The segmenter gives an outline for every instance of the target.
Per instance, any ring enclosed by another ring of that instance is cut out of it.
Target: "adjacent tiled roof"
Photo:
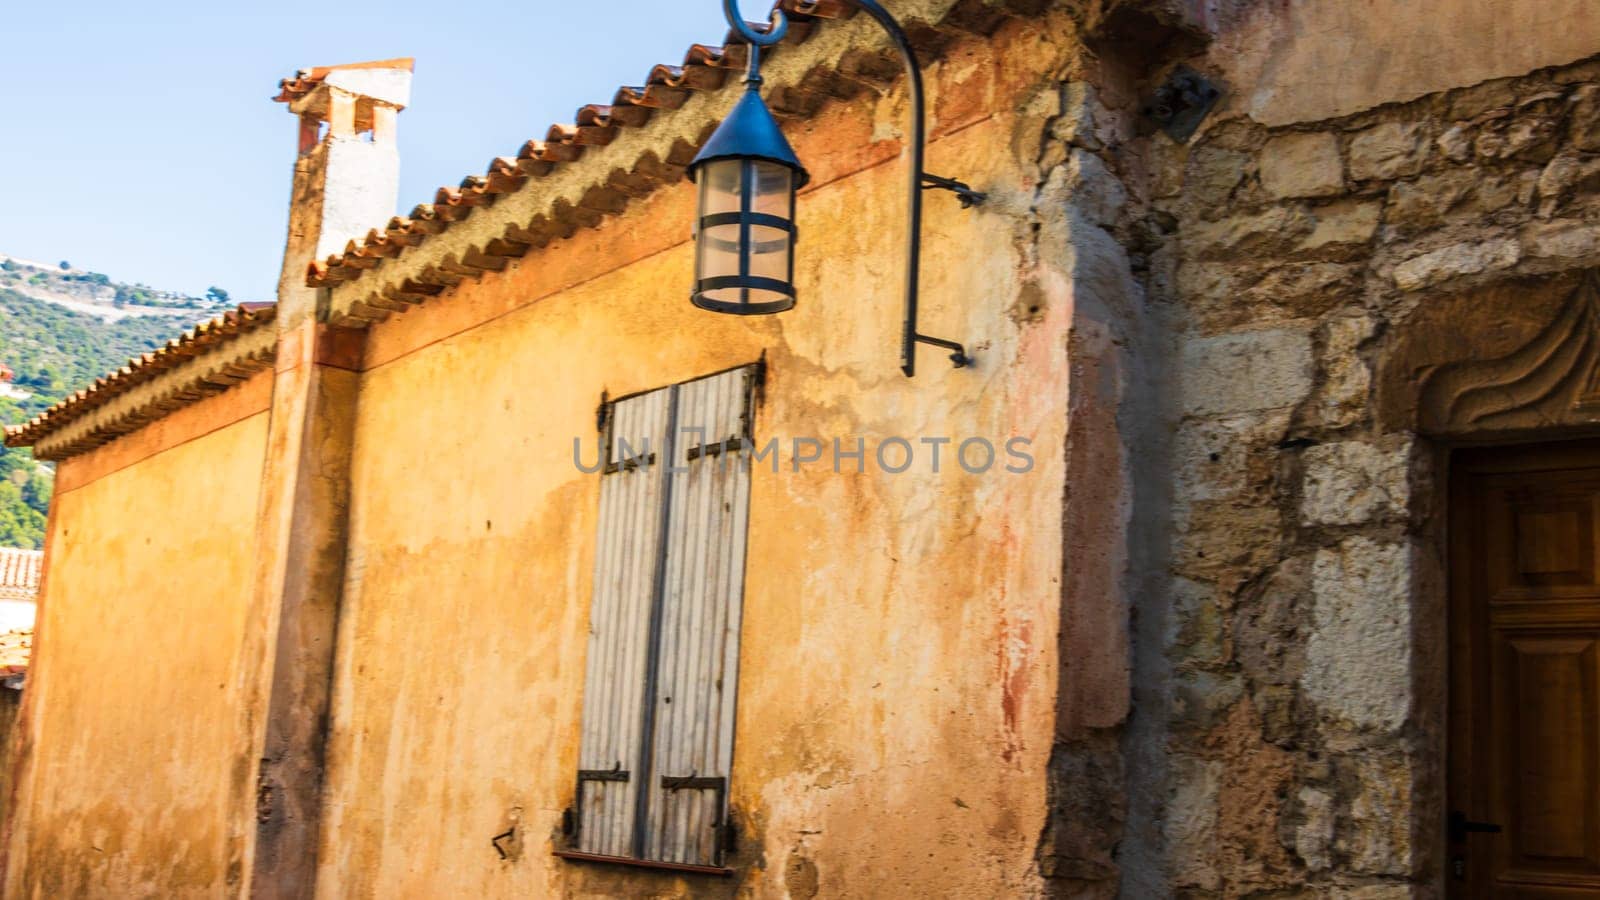
[[[0,683],[7,687],[20,688],[30,662],[33,632],[31,628],[10,630],[0,634]]]
[[[42,552],[30,549],[0,548],[0,600],[33,600],[38,590],[42,568]]]
[[[91,385],[54,405],[24,425],[5,427],[6,446],[28,446],[78,418],[190,359],[269,324],[274,319],[275,303],[242,303],[235,309],[191,329],[170,341],[163,347],[130,360],[123,368],[97,380]]]
[[[327,78],[330,73],[337,70],[368,69],[404,69],[410,72],[414,67],[414,59],[408,57],[357,63],[318,67],[300,70],[294,78],[280,80],[280,93],[272,99],[279,102],[291,102],[307,95]]]
[[[609,104],[581,106],[573,123],[552,125],[541,140],[528,140],[514,157],[493,158],[483,175],[470,175],[456,187],[439,187],[433,202],[416,206],[408,216],[392,218],[383,229],[373,229],[361,240],[350,240],[344,252],[310,264],[306,284],[319,288],[359,279],[363,273],[445,231],[471,213],[581,157],[587,147],[609,145],[621,129],[642,126],[658,114],[668,114],[682,106],[693,92],[717,90],[745,64],[746,45],[730,36],[721,46],[692,45],[679,65],[654,65],[641,86],[621,86]],[[618,168],[588,191],[577,205],[560,200],[548,215],[541,214],[525,226],[511,225],[502,235],[435,269],[431,267],[376,301],[382,305],[371,320],[385,317],[385,311],[435,295],[464,278],[503,269],[509,260],[621,211],[629,201],[682,177],[699,144],[680,140],[664,160],[648,152],[629,172]],[[827,99],[852,96],[866,86],[885,87],[903,74],[900,62],[886,46],[881,51],[853,53],[810,71],[800,84],[770,89],[767,100],[775,115],[791,118],[812,115]],[[925,63],[933,60],[958,31],[990,34],[1008,15],[1040,9],[1041,0],[960,0],[936,23],[907,22],[907,30]],[[849,0],[777,0],[790,21],[786,38],[768,55],[806,40],[825,19],[847,18],[857,11]]]

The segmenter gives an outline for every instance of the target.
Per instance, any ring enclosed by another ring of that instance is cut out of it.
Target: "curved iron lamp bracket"
[[[901,352],[901,370],[908,378],[915,375],[916,348],[919,343],[950,350],[950,361],[958,368],[970,365],[974,361],[961,343],[923,334],[918,330],[920,249],[923,189],[949,190],[956,194],[964,209],[983,203],[985,195],[956,180],[933,175],[924,171],[925,143],[925,93],[920,64],[904,30],[895,18],[875,0],[848,0],[873,19],[887,32],[906,65],[910,97],[910,162],[905,304]],[[750,45],[746,82],[755,84],[761,81],[758,71],[760,48],[775,45],[787,30],[787,16],[775,5],[766,31],[758,31],[742,19],[738,9],[738,0],[723,0],[724,11],[731,28]]]

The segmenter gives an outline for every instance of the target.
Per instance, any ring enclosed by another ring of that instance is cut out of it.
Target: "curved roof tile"
[[[156,350],[131,359],[127,365],[52,406],[26,424],[5,427],[5,445],[10,446],[28,446],[85,414],[202,352],[265,326],[273,320],[276,311],[274,303],[242,303],[235,309],[190,329]]]

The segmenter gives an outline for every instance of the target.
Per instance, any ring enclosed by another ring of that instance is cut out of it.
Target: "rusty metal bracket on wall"
[[[1186,66],[1180,65],[1173,69],[1164,82],[1141,107],[1142,115],[1177,143],[1186,143],[1221,97],[1221,90],[1202,75]]]

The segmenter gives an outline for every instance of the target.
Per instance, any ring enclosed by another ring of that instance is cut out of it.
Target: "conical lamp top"
[[[739,100],[728,116],[718,127],[690,164],[687,173],[691,180],[695,179],[700,166],[714,160],[734,158],[763,160],[789,167],[796,172],[795,187],[804,186],[809,176],[784,136],[776,120],[752,85]]]

